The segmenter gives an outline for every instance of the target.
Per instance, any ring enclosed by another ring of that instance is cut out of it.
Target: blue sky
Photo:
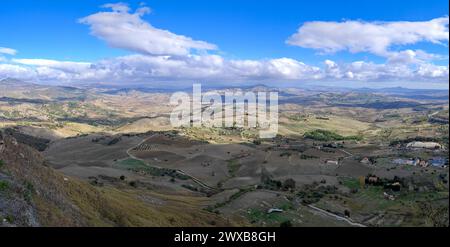
[[[392,41],[381,53],[369,47],[355,51],[350,48],[344,48],[331,52],[324,51],[331,47],[317,47],[305,42],[312,35],[317,38],[319,31],[299,36],[299,40],[287,42],[305,23],[317,21],[328,23],[341,23],[352,21],[377,25],[381,22],[427,22],[437,18],[448,18],[448,0],[392,1],[385,0],[371,1],[333,1],[317,0],[313,1],[239,0],[216,1],[198,0],[189,1],[171,0],[154,0],[145,2],[145,6],[151,9],[151,13],[141,15],[140,20],[159,30],[166,30],[177,35],[182,35],[196,41],[208,42],[217,48],[191,52],[182,56],[195,55],[215,55],[226,61],[262,61],[267,62],[273,59],[288,58],[312,67],[324,68],[324,61],[329,60],[339,65],[342,71],[351,72],[348,64],[358,61],[376,64],[386,64],[392,57],[394,53],[410,50],[416,52],[420,50],[439,58],[421,60],[421,64],[427,64],[444,67],[444,77],[448,75],[448,40],[438,40],[440,44],[429,41],[435,38],[426,38],[405,45],[398,41]],[[0,47],[17,50],[15,54],[0,54],[0,63],[25,67],[31,70],[43,64],[16,62],[21,59],[43,59],[61,61],[96,63],[103,60],[120,58],[137,54],[144,56],[179,55],[181,54],[142,53],[140,48],[134,48],[98,34],[92,34],[92,29],[99,23],[91,21],[80,23],[80,19],[102,11],[113,11],[99,7],[115,1],[27,0],[3,1],[0,11]],[[211,81],[241,80],[256,81],[277,80],[276,76],[259,75],[247,78],[240,73],[236,78],[208,77]],[[144,6],[141,1],[123,1],[130,7],[129,14]],[[166,74],[157,78],[143,77],[142,81],[150,81],[171,80],[171,76]],[[279,80],[305,81],[314,79],[289,75]],[[385,82],[402,80],[385,76]],[[46,80],[36,72],[31,78]],[[417,78],[418,83],[426,83],[427,79]],[[196,80],[196,76],[186,76],[186,80]],[[328,75],[316,80],[331,80]],[[429,81],[433,83],[443,83],[442,79]],[[261,70],[272,70],[261,65]],[[106,81],[110,80],[103,77],[97,80]],[[337,37],[331,37],[331,41],[336,41]],[[336,81],[343,79],[338,76]],[[414,64],[414,70],[419,65]],[[93,83],[96,78],[90,78]],[[391,54],[380,54],[387,52]]]

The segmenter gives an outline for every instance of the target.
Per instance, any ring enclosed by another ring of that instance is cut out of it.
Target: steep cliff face
[[[65,176],[47,165],[41,154],[31,147],[18,143],[16,139],[0,130],[0,226],[189,226],[230,225],[224,219],[193,206],[183,198],[167,199],[165,205],[152,205],[138,198],[153,196],[159,197],[153,191],[122,190],[112,187],[96,187],[86,182],[73,178]]]

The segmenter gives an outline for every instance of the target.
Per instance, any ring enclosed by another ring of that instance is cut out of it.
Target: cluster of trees
[[[389,189],[393,191],[400,191],[402,186],[405,184],[405,180],[396,176],[392,179],[383,179],[378,177],[374,175],[369,174],[365,179],[365,184],[370,185],[377,186],[381,186],[385,188],[385,189]]]
[[[93,138],[91,141],[94,143],[100,143],[104,145],[110,146],[116,144],[120,141],[121,141],[121,137],[110,137],[112,138],[106,137],[99,137],[97,138]]]
[[[296,184],[295,180],[291,179],[288,179],[284,181],[277,180],[271,179],[267,179],[269,180],[265,180],[259,187],[260,188],[278,191],[280,190],[285,191],[291,191],[295,190],[296,186]]]
[[[322,198],[326,195],[329,194],[334,194],[337,192],[337,188],[334,186],[319,186],[315,183],[311,185],[306,185],[302,187],[302,188],[297,194],[301,199],[303,204],[310,204],[318,202]]]
[[[304,134],[304,138],[306,138],[319,141],[334,141],[353,140],[361,140],[361,136],[342,136],[336,133],[326,130],[317,129],[312,131],[307,132]]]
[[[272,177],[264,167],[262,168],[261,177],[261,184],[257,187],[272,190],[276,190],[291,191],[295,190],[296,186],[296,181],[291,178],[287,179],[284,181],[276,180],[272,178]]]

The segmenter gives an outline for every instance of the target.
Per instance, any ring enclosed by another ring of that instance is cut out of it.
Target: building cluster
[[[428,160],[420,159],[422,158],[404,159],[399,158],[393,160],[393,163],[399,165],[407,165],[425,167],[433,166],[436,167],[446,167],[448,162],[446,159],[438,157],[439,158],[433,158]]]

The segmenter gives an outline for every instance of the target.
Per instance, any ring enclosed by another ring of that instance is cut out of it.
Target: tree
[[[344,213],[345,217],[350,217],[350,211],[349,210],[345,210]]]
[[[284,190],[291,190],[295,189],[296,185],[296,184],[295,180],[294,180],[290,178],[290,179],[285,180],[282,186]]]

